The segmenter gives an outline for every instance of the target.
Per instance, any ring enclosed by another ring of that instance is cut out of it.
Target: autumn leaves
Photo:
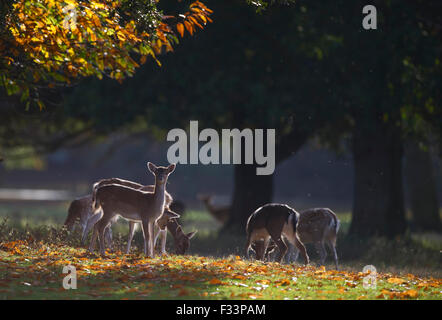
[[[119,253],[110,254],[104,259],[88,253],[83,249],[74,248],[64,245],[29,243],[25,241],[0,243],[0,298],[41,297],[61,299],[83,298],[142,299],[174,299],[178,298],[195,299],[358,299],[441,299],[440,287],[442,283],[440,279],[419,277],[411,274],[403,275],[395,275],[384,273],[377,273],[377,288],[365,289],[362,284],[366,273],[354,271],[336,270],[328,270],[323,267],[319,268],[244,260],[235,255],[220,259],[195,256],[167,256],[150,259],[140,255],[123,255]],[[78,279],[78,289],[73,292],[62,288],[62,267],[69,264],[76,267]]]
[[[207,22],[213,22],[209,16],[213,11],[207,8],[204,4],[199,1],[196,1],[190,5],[190,10],[184,14],[178,15],[183,19],[182,22],[177,23],[176,28],[180,35],[184,37],[185,29],[191,36],[195,32],[196,26],[203,30],[203,26],[207,24]]]
[[[150,21],[147,27],[140,25],[140,17],[130,12],[120,12],[125,1],[97,0],[93,1],[75,0],[58,1],[54,0],[30,1],[18,0],[13,3],[12,8],[6,19],[6,30],[0,33],[0,85],[5,87],[9,95],[20,94],[23,102],[36,101],[39,107],[44,107],[37,94],[39,87],[52,87],[68,84],[80,77],[94,76],[101,79],[105,76],[121,81],[126,77],[132,76],[140,65],[146,62],[149,56],[160,64],[156,56],[164,52],[172,51],[174,44],[178,42],[174,29],[183,37],[185,28],[192,36],[197,27],[203,29],[207,22],[213,22],[208,16],[213,12],[200,1],[191,2],[189,11],[171,20],[164,20],[156,8],[146,8],[147,12],[143,13],[142,17]]]

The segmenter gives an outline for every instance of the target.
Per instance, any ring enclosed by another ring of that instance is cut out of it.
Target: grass
[[[440,279],[417,277],[411,274],[401,277],[385,273],[376,275],[376,288],[364,288],[363,282],[368,273],[328,270],[324,267],[319,268],[275,263],[265,263],[241,259],[238,255],[220,259],[198,256],[168,256],[149,259],[139,255],[125,255],[120,252],[110,253],[104,258],[92,255],[85,250],[62,245],[29,244],[23,241],[2,243],[0,254],[0,298],[7,299],[170,299],[372,299],[441,299]],[[62,287],[63,274],[61,269],[68,264],[77,267],[77,290],[67,290]]]
[[[173,255],[148,259],[138,254],[142,246],[141,231],[136,234],[132,254],[111,253],[104,259],[89,253],[80,246],[78,231],[71,234],[60,228],[66,215],[67,205],[35,206],[22,206],[9,204],[0,206],[0,217],[8,216],[9,220],[0,224],[0,298],[7,299],[290,299],[441,299],[441,281],[440,254],[442,239],[441,234],[413,234],[391,241],[381,238],[349,242],[344,236],[352,217],[347,213],[339,214],[342,226],[338,243],[338,253],[340,257],[340,271],[333,270],[332,264],[317,268],[314,263],[307,267],[296,264],[263,263],[240,258],[243,254],[244,237],[217,233],[220,226],[210,215],[202,211],[188,211],[181,218],[185,232],[199,230],[192,242],[188,256]],[[62,286],[62,267],[68,264],[76,266],[78,274],[78,290],[65,290]],[[375,289],[364,289],[362,268],[369,263],[377,268],[377,285]],[[114,228],[114,238],[116,250],[122,250],[126,243],[128,224],[121,220]],[[313,261],[318,260],[312,247],[307,245],[308,252]],[[168,252],[173,252],[172,241],[168,241]]]

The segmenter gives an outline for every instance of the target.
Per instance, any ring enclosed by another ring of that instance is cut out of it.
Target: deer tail
[[[334,231],[334,233],[336,236],[338,232],[340,227],[340,222],[336,215],[332,210],[328,209],[328,211],[332,217],[332,220],[330,222],[329,228]]]

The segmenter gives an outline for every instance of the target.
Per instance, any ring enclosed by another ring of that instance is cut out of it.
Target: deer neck
[[[178,237],[177,229],[179,225],[176,220],[177,219],[173,219],[168,222],[167,227],[168,231],[170,232],[174,239],[177,239]]]
[[[163,212],[165,203],[165,191],[166,181],[163,183],[159,183],[156,178],[155,183],[153,195],[153,203],[155,207],[156,208],[160,210],[161,210],[161,214]]]

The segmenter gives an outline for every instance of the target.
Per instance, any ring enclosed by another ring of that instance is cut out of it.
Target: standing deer
[[[199,198],[205,205],[210,214],[217,220],[223,224],[226,223],[229,218],[231,206],[225,206],[217,208],[212,205],[212,196],[208,195],[200,195]]]
[[[104,243],[104,233],[114,217],[118,215],[127,220],[142,223],[144,239],[144,253],[146,256],[153,257],[154,233],[154,226],[156,222],[163,214],[166,201],[165,192],[165,187],[169,176],[175,169],[176,165],[172,164],[167,167],[158,167],[149,162],[147,166],[149,170],[155,177],[155,186],[153,192],[143,191],[134,189],[120,185],[107,185],[97,188],[93,202],[94,215],[101,209],[101,219],[94,225],[94,232],[89,250],[93,251],[97,235],[99,238],[101,255],[105,256]]]
[[[246,251],[247,258],[249,258],[249,251],[253,243],[255,243],[256,258],[260,260],[264,259],[270,239],[274,241],[279,249],[279,253],[275,261],[281,262],[287,251],[287,240],[299,249],[304,258],[306,265],[310,262],[305,247],[298,237],[297,228],[299,214],[292,208],[286,205],[280,204],[266,204],[251,214],[247,222],[246,229],[247,236]]]
[[[100,218],[100,214],[94,215],[92,208],[92,200],[97,189],[98,188],[104,185],[117,184],[145,191],[149,191],[153,192],[154,186],[152,185],[144,186],[140,184],[130,181],[117,178],[112,178],[108,179],[103,179],[93,185],[93,193],[89,195],[73,200],[70,205],[68,211],[68,215],[64,223],[68,230],[72,231],[74,228],[74,224],[78,218],[81,227],[82,233],[81,243],[84,244],[86,238],[89,232]],[[166,206],[171,205],[173,200],[170,194],[166,190]],[[109,227],[106,231],[106,239],[109,243],[112,239],[111,229]]]
[[[312,208],[304,211],[300,213],[297,229],[298,236],[302,243],[306,244],[309,243],[314,243],[320,257],[320,264],[323,265],[327,256],[327,252],[325,248],[325,243],[333,253],[336,269],[338,269],[338,258],[336,250],[336,244],[337,234],[340,226],[340,222],[335,213],[331,210],[327,208]],[[270,255],[276,248],[276,244],[272,243],[268,246],[266,256]],[[293,261],[297,260],[299,252],[296,248],[294,248],[293,257]]]
[[[135,189],[143,191],[148,191],[153,193],[155,185],[146,185],[146,186],[130,181],[117,178],[111,178],[109,179],[103,179],[93,185],[93,192],[90,197],[90,201],[89,205],[90,209],[88,211],[89,215],[86,226],[83,230],[82,239],[83,244],[89,232],[93,227],[97,221],[101,218],[101,212],[93,213],[92,206],[92,200],[95,196],[97,189],[105,185],[109,185],[114,184],[121,185]],[[173,203],[173,199],[171,195],[165,190],[165,206],[168,207]],[[111,231],[110,227],[106,229],[106,234],[109,234],[111,236],[106,236],[106,238],[112,238]],[[130,228],[134,229],[136,227],[132,224],[135,222],[130,222]],[[112,225],[115,221],[116,223],[117,218],[112,221]]]

